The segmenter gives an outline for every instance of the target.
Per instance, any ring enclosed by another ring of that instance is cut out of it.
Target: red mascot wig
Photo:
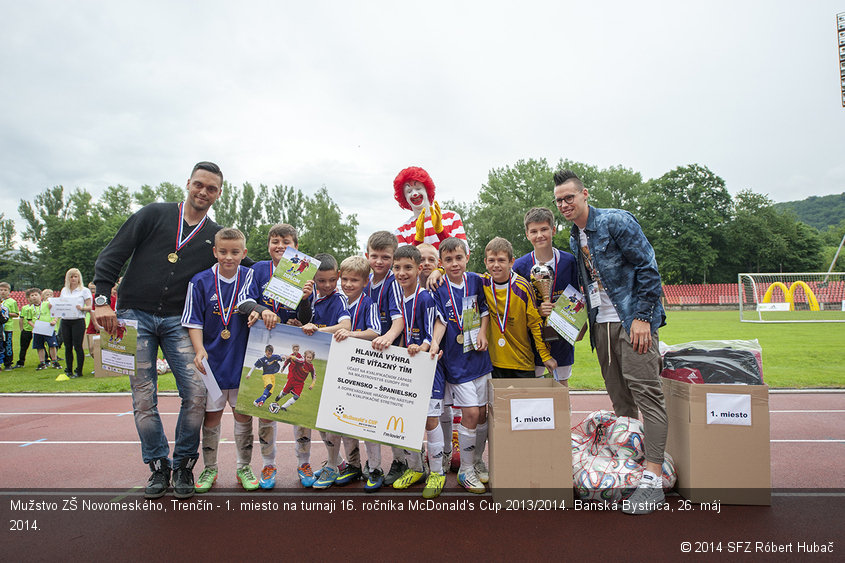
[[[417,181],[421,183],[425,186],[429,203],[432,204],[435,199],[435,186],[429,174],[423,169],[419,167],[410,167],[401,171],[394,180],[394,197],[401,207],[408,210],[413,210],[407,201],[404,192],[404,185],[410,182]]]

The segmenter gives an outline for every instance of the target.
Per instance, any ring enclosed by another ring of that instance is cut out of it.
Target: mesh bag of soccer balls
[[[629,497],[639,484],[644,470],[645,456],[643,441],[643,426],[640,420],[628,417],[617,417],[612,411],[601,410],[590,413],[581,423],[572,428],[571,437],[574,482],[577,493],[582,500],[618,502]],[[662,469],[663,488],[667,490],[674,486],[676,479],[674,463],[670,455],[666,452]]]

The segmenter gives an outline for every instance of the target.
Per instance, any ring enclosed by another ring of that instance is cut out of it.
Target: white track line
[[[769,410],[770,414],[793,414],[797,413],[804,414],[828,414],[845,413],[845,409],[808,409],[806,410]],[[594,410],[590,411],[572,410],[571,414],[589,414],[596,411]],[[0,413],[1,415],[5,413]]]
[[[23,441],[0,441],[0,445],[17,445],[21,446],[38,445],[86,445],[90,444],[103,445],[139,445],[141,441],[76,441],[50,440],[42,438],[38,440]],[[221,438],[220,444],[234,444],[235,441]],[[291,441],[276,441],[277,444],[296,444],[292,439]],[[168,441],[169,444],[175,444],[175,441]],[[254,444],[259,444],[259,441],[255,439]]]
[[[132,392],[81,392],[77,393],[69,392],[56,392],[54,393],[42,392],[36,393],[0,393],[0,397],[24,398],[41,397],[69,397],[73,398],[84,397],[132,397]],[[794,394],[845,394],[845,388],[815,388],[803,389],[781,388],[769,388],[769,395]],[[573,390],[568,391],[570,395],[600,395],[607,396],[607,392],[603,390]],[[179,398],[178,392],[174,391],[162,391],[157,393],[157,397],[164,397]]]
[[[75,441],[53,440],[49,440],[44,437],[38,440],[0,441],[0,445],[84,445],[88,444],[105,445],[129,445],[133,444],[138,445],[141,441],[85,441],[79,440]],[[845,443],[845,439],[771,439],[770,443]],[[221,444],[234,444],[233,440],[221,439]],[[294,444],[296,441],[277,441],[276,444]],[[254,440],[253,444],[258,444],[259,440]],[[168,444],[174,444],[174,441],[169,441]]]
[[[26,412],[0,412],[0,416],[15,416],[19,415],[42,416],[114,416],[119,417],[133,415],[133,411],[115,412],[57,412],[35,411],[28,411]],[[845,409],[809,409],[805,410],[771,410],[769,414],[838,414],[845,413]],[[572,410],[570,414],[588,414],[596,410]],[[160,412],[159,414],[163,416],[178,416],[179,412]],[[231,415],[231,412],[227,410],[226,415]]]

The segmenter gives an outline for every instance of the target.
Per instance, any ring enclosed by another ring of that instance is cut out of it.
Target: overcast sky
[[[324,184],[345,212],[358,214],[360,241],[376,229],[392,229],[409,215],[392,200],[392,180],[400,169],[414,164],[426,168],[436,182],[438,199],[472,200],[492,169],[530,158],[568,158],[600,166],[623,165],[652,179],[682,164],[701,163],[725,179],[732,194],[746,187],[781,201],[845,192],[845,114],[840,95],[836,13],[845,11],[845,1],[577,2],[572,1],[396,2],[120,1],[100,2],[3,1],[0,22],[0,211],[19,221],[17,204],[54,185],[84,188],[98,196],[106,186],[121,183],[131,188],[168,181],[184,184],[195,161],[217,161],[228,181],[293,185],[310,194]]]

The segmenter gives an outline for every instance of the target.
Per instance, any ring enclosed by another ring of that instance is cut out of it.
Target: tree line
[[[544,159],[528,159],[490,171],[475,201],[468,203],[452,200],[444,203],[442,207],[457,210],[462,216],[472,249],[479,249],[470,256],[471,269],[483,270],[483,246],[494,236],[504,236],[512,242],[517,257],[532,249],[524,235],[523,216],[525,211],[534,206],[549,207],[558,219],[555,246],[568,251],[570,226],[556,210],[553,200],[553,171],[569,168],[577,173],[588,190],[591,206],[627,209],[635,215],[654,248],[664,284],[715,283],[735,283],[739,272],[789,272],[826,271],[845,232],[845,219],[822,232],[801,222],[791,211],[778,209],[768,196],[745,189],[731,197],[724,180],[706,167],[698,164],[678,167],[655,179],[643,180],[641,173],[621,166],[605,168],[561,158],[553,167]],[[845,268],[845,256],[840,255],[835,270]]]
[[[0,269],[0,278],[14,280],[15,290],[31,285],[54,288],[63,286],[65,272],[72,267],[80,268],[86,283],[91,280],[97,256],[135,209],[152,202],[178,202],[184,199],[184,187],[168,182],[164,182],[154,187],[145,185],[132,192],[124,185],[110,186],[96,199],[85,189],[77,188],[67,193],[63,186],[54,186],[37,195],[31,200],[21,200],[18,209],[27,226],[20,237],[29,244],[20,245],[17,252],[8,252],[15,234],[13,222],[6,223],[0,215],[0,242],[8,235],[4,264]],[[238,186],[224,182],[222,194],[212,207],[212,216],[220,225],[237,227],[247,235],[248,254],[255,260],[269,259],[266,242],[270,227],[277,222],[291,223],[299,233],[299,248],[307,253],[329,252],[338,256],[347,256],[359,251],[356,238],[358,222],[356,214],[344,215],[324,186],[311,195],[305,195],[297,188],[281,185],[271,187],[261,184],[257,189],[248,183]]]
[[[620,166],[605,168],[562,158],[552,167],[546,159],[529,159],[491,170],[474,201],[445,200],[441,206],[461,213],[472,251],[469,268],[483,272],[483,247],[492,237],[503,236],[512,242],[517,256],[531,251],[522,222],[525,211],[534,206],[549,207],[558,219],[555,246],[568,251],[569,226],[553,206],[553,171],[563,168],[575,170],[588,189],[592,206],[625,208],[635,214],[654,248],[664,283],[734,283],[739,272],[779,272],[826,271],[845,230],[845,221],[821,231],[800,222],[792,211],[779,209],[768,196],[745,189],[731,197],[721,177],[699,164],[678,167],[655,179],[644,180],[639,172]],[[132,192],[124,185],[109,186],[98,199],[81,187],[68,192],[61,186],[50,187],[30,200],[21,199],[18,209],[27,224],[20,237],[27,242],[11,254],[16,232],[13,221],[0,214],[0,249],[6,259],[0,267],[0,279],[18,280],[15,286],[60,287],[68,267],[79,267],[85,280],[91,280],[95,258],[134,209],[155,201],[182,201],[185,188],[168,181],[155,186],[144,185]],[[271,225],[280,221],[292,224],[300,234],[300,249],[305,253],[329,252],[340,258],[360,252],[357,237],[358,220],[355,214],[344,214],[324,186],[309,196],[293,186],[244,183],[238,187],[227,182],[211,214],[220,225],[236,226],[247,235],[249,255],[255,260],[267,259],[266,236]],[[840,255],[836,270],[845,268],[845,255]]]

